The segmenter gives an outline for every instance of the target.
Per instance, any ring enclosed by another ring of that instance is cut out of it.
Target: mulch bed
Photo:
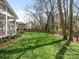
[[[17,37],[16,39],[12,39],[6,42],[0,44],[0,48],[2,48],[9,44],[14,43],[19,40]]]
[[[4,47],[4,46],[9,44],[15,41],[16,40],[12,39],[8,41],[0,44],[0,48]]]

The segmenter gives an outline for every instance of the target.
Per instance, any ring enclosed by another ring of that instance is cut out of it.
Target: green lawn
[[[20,39],[15,42],[5,46],[4,48],[0,48],[0,59],[79,59],[79,44],[74,42],[72,42],[65,40],[60,39],[52,35],[47,33],[43,33],[31,32],[27,32],[23,34],[22,37],[21,37],[17,39]]]

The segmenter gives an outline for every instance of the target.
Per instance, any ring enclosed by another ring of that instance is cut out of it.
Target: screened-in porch
[[[16,14],[9,4],[8,4],[7,0],[0,0],[0,38],[1,36],[5,36],[14,35],[16,32],[16,19],[18,18]]]
[[[16,24],[15,19],[12,19],[14,18],[7,16],[6,18],[6,15],[0,14],[0,36],[11,35],[15,34],[16,32]]]

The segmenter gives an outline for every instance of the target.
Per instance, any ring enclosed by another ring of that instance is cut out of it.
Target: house
[[[23,22],[16,22],[17,29],[21,29],[21,30],[26,28],[26,24]]]
[[[18,16],[16,14],[7,1],[8,0],[0,0],[0,37],[3,36],[7,36],[16,34],[16,19],[18,19]]]

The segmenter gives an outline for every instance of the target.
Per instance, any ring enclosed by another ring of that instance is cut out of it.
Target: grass
[[[18,38],[19,40],[15,42],[5,46],[6,47],[0,48],[0,59],[79,59],[79,44],[74,42],[72,42],[65,40],[60,39],[52,35],[47,33],[43,33],[31,32],[27,32],[23,34],[22,37]]]

